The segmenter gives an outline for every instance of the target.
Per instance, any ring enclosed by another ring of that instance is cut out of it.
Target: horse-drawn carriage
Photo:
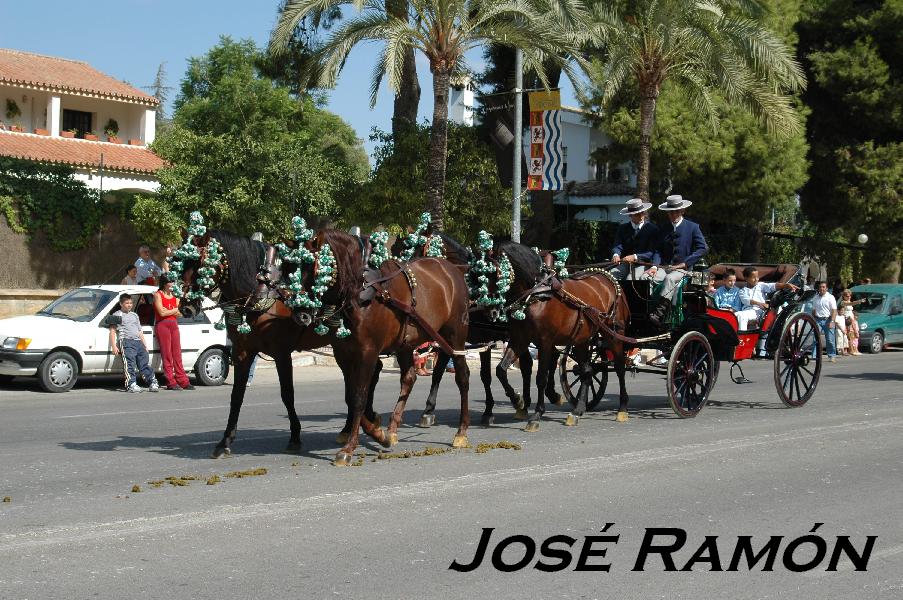
[[[803,291],[799,266],[790,264],[768,265],[718,264],[708,269],[689,272],[679,290],[668,319],[668,330],[664,332],[650,324],[648,316],[655,300],[655,285],[648,279],[630,277],[621,281],[621,291],[627,299],[631,317],[623,337],[627,345],[639,350],[655,350],[665,361],[639,364],[639,356],[634,355],[627,367],[633,371],[665,375],[668,400],[675,413],[681,417],[695,417],[705,405],[718,378],[721,362],[729,362],[731,379],[736,383],[747,383],[740,363],[746,360],[769,360],[773,362],[774,383],[780,400],[789,407],[800,407],[811,398],[819,381],[822,359],[822,345],[817,324],[811,315],[802,310],[815,291]],[[737,287],[746,285],[741,273],[747,266],[755,266],[763,283],[794,283],[798,290],[784,289],[776,290],[768,302],[769,307],[760,322],[751,322],[746,330],[739,330],[738,320],[733,312],[717,308],[706,290],[710,276],[714,274],[716,286],[728,269],[734,269],[738,275]],[[590,411],[601,402],[607,386],[609,372],[614,370],[613,357],[602,336],[597,335],[590,343],[592,377],[581,379],[573,345],[566,348],[559,361],[560,380],[566,397],[576,406],[579,393],[588,393],[586,406]]]

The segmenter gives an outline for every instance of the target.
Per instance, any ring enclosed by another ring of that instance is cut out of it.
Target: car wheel
[[[869,342],[869,352],[875,354],[879,353],[883,350],[884,344],[884,337],[881,332],[875,331],[872,335]]]
[[[44,359],[38,370],[38,377],[40,385],[45,392],[66,392],[73,387],[78,377],[78,364],[76,360],[70,353],[60,351],[52,353]]]
[[[200,383],[206,386],[218,386],[223,384],[228,375],[229,369],[229,362],[223,350],[218,348],[213,348],[205,351],[199,358],[194,369],[196,375]]]

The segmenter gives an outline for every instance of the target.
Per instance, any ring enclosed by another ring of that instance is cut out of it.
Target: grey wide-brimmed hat
[[[646,211],[652,207],[652,203],[646,202],[640,198],[633,198],[627,202],[625,208],[620,209],[619,213],[623,215],[630,215],[640,213]]]
[[[683,199],[682,195],[671,195],[666,198],[666,201],[658,206],[659,210],[668,211],[677,210],[686,208],[692,205],[691,201]]]

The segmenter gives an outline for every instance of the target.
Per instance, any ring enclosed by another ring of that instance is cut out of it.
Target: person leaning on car
[[[124,370],[126,390],[132,393],[137,393],[145,391],[138,383],[139,373],[149,384],[149,391],[154,392],[159,391],[159,385],[153,371],[149,365],[149,358],[143,333],[138,315],[132,311],[133,303],[131,295],[127,293],[122,293],[119,300],[120,310],[112,314],[120,319],[120,323],[110,327],[110,342],[113,354],[117,356],[121,355],[124,363]]]

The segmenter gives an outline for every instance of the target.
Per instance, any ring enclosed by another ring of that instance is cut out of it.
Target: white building
[[[449,119],[456,123],[470,126],[474,126],[475,87],[472,81],[469,77],[465,76],[451,81],[449,100]]]
[[[602,131],[592,126],[587,111],[575,107],[561,106],[563,177],[567,182],[566,189],[555,194],[554,204],[571,207],[570,217],[579,220],[620,222],[627,219],[618,212],[635,193],[636,181],[635,171],[630,163],[618,164],[597,164],[593,157],[596,150],[611,145],[611,139]],[[468,80],[453,83],[450,98],[449,119],[460,124],[473,125],[475,93],[473,84]],[[524,160],[529,162],[530,150],[530,140],[529,129],[525,129],[522,138]]]
[[[102,73],[83,62],[0,48],[0,155],[42,162],[68,164],[76,170],[76,177],[95,189],[102,185],[104,190],[125,190],[156,191],[159,186],[155,173],[165,162],[146,147],[154,140],[157,99],[129,85]],[[119,133],[113,137],[104,134],[109,125],[116,125]]]

